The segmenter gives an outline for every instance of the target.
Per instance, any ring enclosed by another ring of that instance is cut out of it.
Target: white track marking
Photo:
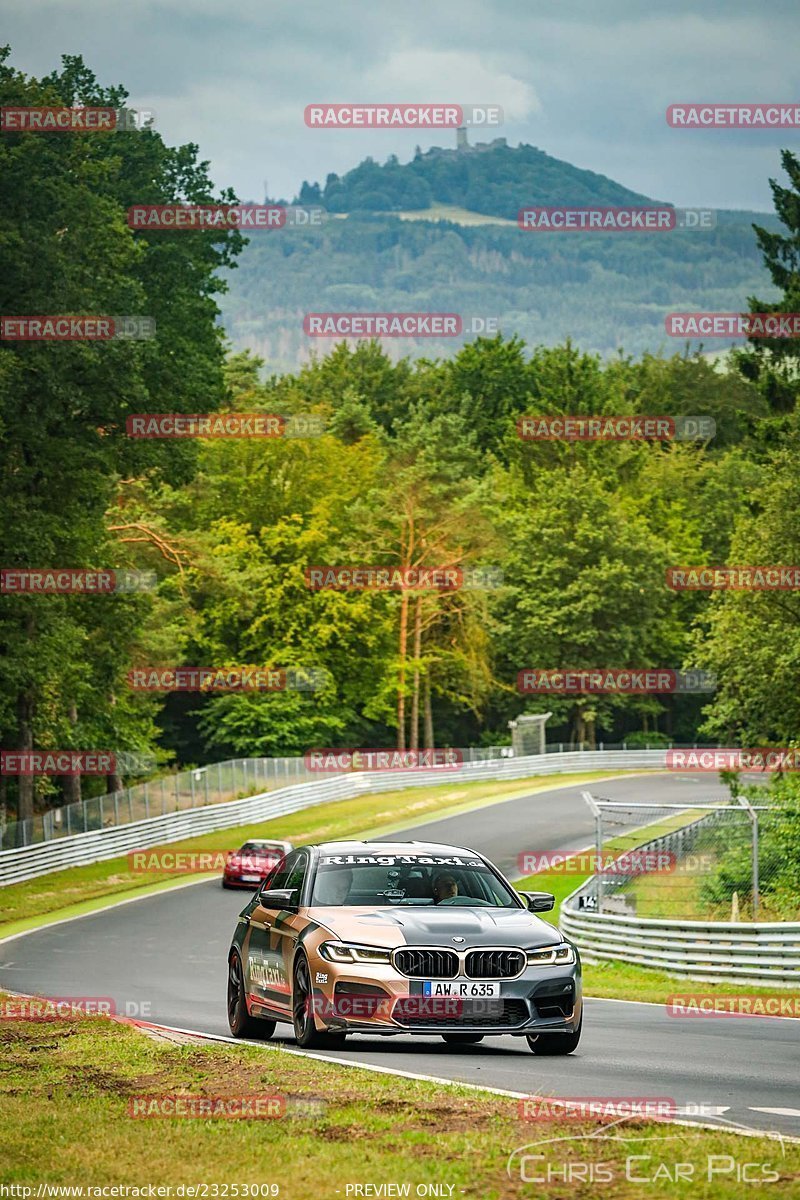
[[[758,1112],[775,1115],[790,1116],[800,1118],[800,1109],[793,1108],[771,1107],[751,1107],[750,1111]]]

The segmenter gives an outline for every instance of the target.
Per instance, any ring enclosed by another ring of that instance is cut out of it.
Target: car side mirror
[[[262,907],[273,909],[290,909],[297,908],[297,889],[263,889],[258,895],[258,901]]]
[[[555,897],[552,893],[531,891],[521,893],[529,911],[534,912],[540,912],[549,911],[553,909],[555,905]]]

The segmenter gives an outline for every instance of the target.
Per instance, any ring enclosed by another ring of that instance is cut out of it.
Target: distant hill
[[[543,205],[574,204],[626,205],[656,203],[651,199],[592,171],[580,169],[526,143],[512,149],[501,137],[490,143],[462,149],[432,148],[423,154],[419,149],[411,163],[401,165],[394,155],[381,165],[369,158],[343,176],[329,174],[324,187],[304,182],[297,200],[302,203],[321,203],[331,212],[342,213],[423,210],[438,202],[508,219],[516,219],[518,209],[527,203]]]
[[[522,232],[516,225],[517,210],[527,204],[622,205],[659,203],[595,173],[582,170],[528,145],[513,149],[503,144],[465,151],[431,150],[402,165],[391,157],[383,166],[368,159],[342,177],[330,173],[324,187],[304,182],[296,200],[325,206],[331,215],[321,228],[254,234],[229,279],[231,292],[222,299],[224,325],[235,346],[253,348],[275,370],[289,370],[331,344],[303,334],[305,312],[435,311],[497,318],[504,335],[518,334],[530,344],[555,344],[570,336],[583,349],[606,354],[683,349],[681,344],[665,336],[664,316],[672,310],[745,310],[749,294],[766,300],[775,295],[755,242],[751,222],[777,228],[775,217],[760,213],[719,211],[715,230],[625,234]],[[444,356],[455,352],[464,339],[421,340],[391,339],[386,345],[392,356]],[[726,343],[710,341],[705,349],[723,351]]]

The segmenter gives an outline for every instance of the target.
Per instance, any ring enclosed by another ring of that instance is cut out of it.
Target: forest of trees
[[[330,216],[320,227],[254,235],[228,277],[229,290],[221,302],[225,329],[237,349],[250,348],[278,371],[291,371],[307,362],[314,347],[302,331],[305,312],[378,311],[448,311],[493,318],[506,338],[520,337],[530,345],[559,346],[568,336],[585,350],[609,356],[623,348],[627,354],[672,353],[680,347],[665,334],[665,317],[671,311],[736,311],[750,293],[771,291],[751,229],[754,220],[778,231],[772,215],[719,212],[714,230],[674,230],[666,234],[533,233],[500,224],[473,226],[431,216],[417,221],[358,210],[345,217]],[[450,355],[464,340],[410,339],[386,348],[394,357]],[[703,349],[724,351],[730,343],[713,339]],[[521,203],[538,201],[523,192]]]
[[[3,343],[0,353],[2,566],[134,567],[157,572],[158,588],[141,594],[104,596],[3,596],[0,602],[0,735],[4,748],[109,747],[155,751],[164,763],[198,763],[232,756],[298,754],[313,746],[470,745],[508,741],[508,720],[546,705],[516,692],[516,672],[527,667],[692,667],[714,671],[720,680],[714,696],[547,696],[551,739],[591,742],[639,734],[751,744],[788,744],[797,734],[800,703],[797,593],[673,592],[664,574],[674,564],[800,563],[798,344],[759,342],[723,372],[694,354],[601,358],[568,341],[547,348],[502,335],[473,341],[449,359],[393,360],[378,343],[343,346],[291,374],[275,374],[252,353],[226,351],[216,298],[243,242],[238,234],[133,233],[124,222],[129,204],[218,200],[194,146],[170,149],[153,130],[105,137],[14,134],[0,144],[0,249],[5,312],[121,312],[154,315],[158,336],[145,342]],[[532,443],[519,440],[515,421],[523,414],[706,414],[717,422],[709,442]],[[173,695],[131,692],[126,680],[132,667],[176,664],[325,669],[321,690]],[[126,417],[141,412],[201,413],[215,411],[314,414],[325,429],[317,437],[139,441],[126,436]],[[311,591],[304,578],[309,564],[499,567],[503,586],[443,592]],[[751,309],[800,309],[800,163],[786,152],[787,184],[773,185],[781,232],[769,225],[752,239],[782,300]],[[122,103],[125,92],[102,90],[80,60],[67,59],[61,74],[33,81],[0,64],[0,103]],[[60,797],[75,798],[78,779],[3,778],[1,803],[25,816]],[[86,790],[119,783],[83,780]]]

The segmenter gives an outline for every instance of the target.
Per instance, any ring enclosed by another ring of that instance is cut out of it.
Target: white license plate
[[[260,882],[262,876],[256,875],[251,875],[247,874],[240,877],[243,882]]]
[[[501,984],[496,982],[460,981],[449,982],[441,981],[423,981],[423,995],[435,997],[480,998],[498,998],[501,994]]]

